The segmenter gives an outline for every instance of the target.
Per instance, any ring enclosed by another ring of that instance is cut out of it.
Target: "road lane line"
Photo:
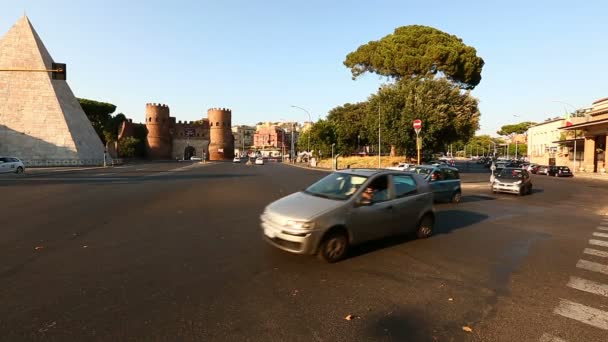
[[[608,265],[606,265],[581,259],[577,263],[576,267],[583,269],[608,275]]]
[[[544,333],[541,337],[539,341],[540,342],[568,342],[565,340],[550,334],[546,333]]]
[[[589,325],[606,330],[608,330],[608,312],[600,310],[580,304],[563,299],[560,299],[560,304],[555,308],[554,313],[565,317],[570,318]]]
[[[596,227],[596,229],[606,231],[608,231],[608,227],[601,226],[597,226],[599,227]]]
[[[589,244],[594,245],[606,247],[608,247],[608,243],[607,241],[592,239],[590,241],[589,239]]]
[[[140,171],[147,170],[147,168],[137,168],[139,169],[135,169],[135,171]]]
[[[589,248],[585,248],[585,249],[583,252],[583,253],[596,256],[603,257],[608,257],[608,252],[598,250]]]
[[[575,289],[583,291],[608,297],[608,285],[577,277],[573,277],[571,276],[567,286]]]
[[[594,236],[608,238],[608,234],[607,233],[595,232],[592,235]]]

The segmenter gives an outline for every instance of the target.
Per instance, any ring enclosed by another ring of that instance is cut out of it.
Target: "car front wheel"
[[[345,257],[348,247],[348,238],[344,232],[335,232],[331,233],[323,239],[319,247],[318,256],[320,259],[326,262],[331,263],[337,262]]]
[[[417,237],[420,238],[427,238],[431,236],[433,232],[433,227],[434,221],[433,217],[429,214],[425,214],[421,219],[418,224],[417,233]]]
[[[456,191],[452,196],[451,201],[452,203],[456,204],[460,203],[461,199],[461,193],[460,191]]]
[[[24,172],[23,166],[22,168],[21,166],[17,168],[15,172],[15,173],[20,174]]]

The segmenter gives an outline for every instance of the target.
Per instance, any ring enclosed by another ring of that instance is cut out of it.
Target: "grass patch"
[[[343,169],[350,165],[350,168],[378,168],[378,156],[367,156],[363,157],[357,156],[352,156],[350,157],[338,157],[338,169]],[[384,168],[397,165],[400,162],[404,162],[406,158],[402,156],[393,157],[385,156],[381,156],[381,168]],[[317,163],[317,167],[324,168],[331,168],[331,158],[327,159],[323,159]]]

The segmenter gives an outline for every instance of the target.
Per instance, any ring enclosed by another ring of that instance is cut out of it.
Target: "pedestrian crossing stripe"
[[[595,232],[591,235],[598,237],[603,237],[608,238],[608,233]]]
[[[603,296],[608,297],[608,285],[589,280],[577,277],[573,277],[571,276],[567,286],[578,290],[595,294]]]
[[[583,252],[583,253],[596,256],[603,257],[608,257],[608,252],[598,250],[589,248],[585,248],[585,249]]]
[[[608,312],[597,309],[577,303],[564,299],[560,299],[560,304],[555,308],[554,313],[598,328],[608,330]]]
[[[590,241],[589,239],[589,244],[594,245],[606,247],[608,247],[608,243],[607,241],[592,239]]]
[[[606,265],[586,260],[580,259],[577,264],[576,267],[594,272],[602,273],[608,275],[608,265]]]

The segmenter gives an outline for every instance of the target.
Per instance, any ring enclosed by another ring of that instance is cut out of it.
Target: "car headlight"
[[[517,181],[513,184],[518,185],[522,184],[522,183],[521,179],[520,181]]]
[[[301,221],[293,220],[288,220],[285,225],[288,227],[296,229],[313,229],[314,227],[314,222]]]

